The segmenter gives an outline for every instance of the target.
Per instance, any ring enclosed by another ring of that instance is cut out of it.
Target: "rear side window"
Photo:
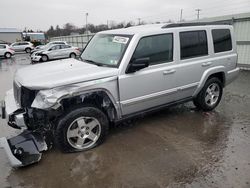
[[[163,35],[158,35],[145,37],[140,40],[133,55],[132,60],[140,58],[150,58],[150,63],[151,65],[156,64],[168,62],[173,61],[173,34],[161,34]]]
[[[198,57],[201,56],[208,55],[207,37],[206,32],[207,31],[190,31],[186,32],[180,32],[180,36],[181,54],[181,59],[185,59]]]
[[[211,31],[213,32],[212,33],[214,48],[214,52],[217,53],[221,52],[228,51],[232,50],[232,41],[230,31],[229,29],[215,29]]]

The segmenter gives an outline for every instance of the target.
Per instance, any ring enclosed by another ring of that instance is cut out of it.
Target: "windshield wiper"
[[[86,61],[85,62],[99,66],[106,66],[104,64],[96,62],[92,60],[86,59],[82,59],[81,57],[82,61]]]

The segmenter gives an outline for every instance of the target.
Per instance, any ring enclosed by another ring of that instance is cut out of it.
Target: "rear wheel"
[[[26,48],[25,51],[26,53],[30,53],[31,51],[31,49],[30,48]]]
[[[71,53],[70,56],[70,58],[74,58],[75,59],[76,58],[76,54],[75,53]]]
[[[6,56],[4,57],[8,59],[11,58],[12,54],[8,52],[6,52],[4,56]]]
[[[214,78],[209,79],[205,84],[203,88],[194,100],[193,99],[194,104],[196,107],[205,111],[210,111],[214,109],[219,103],[221,99],[223,92],[223,87],[221,82],[218,78],[214,77]]]
[[[109,125],[107,117],[102,111],[95,107],[91,107],[85,106],[87,107],[81,107],[71,111],[59,121],[57,128],[55,132],[55,142],[58,147],[64,152],[73,152],[84,151],[92,148],[102,143],[104,140],[108,132]]]

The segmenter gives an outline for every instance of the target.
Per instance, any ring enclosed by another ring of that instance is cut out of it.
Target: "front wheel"
[[[43,55],[41,58],[42,61],[44,62],[48,61],[48,56],[47,55]]]
[[[64,116],[62,118],[59,122],[55,132],[55,142],[57,146],[64,152],[75,152],[84,151],[92,148],[102,143],[104,140],[108,132],[109,125],[107,117],[102,111],[95,107],[91,107],[85,106],[87,107],[82,107],[75,109],[68,113]]]
[[[214,109],[219,103],[221,99],[223,92],[223,87],[222,83],[218,78],[214,77],[214,78],[209,79],[205,84],[203,88],[197,96],[198,97],[194,98],[193,102],[196,107],[205,111],[210,111]]]

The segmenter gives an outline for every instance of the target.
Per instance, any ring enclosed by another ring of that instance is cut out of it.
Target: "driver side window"
[[[150,59],[149,64],[151,65],[169,62],[173,61],[173,34],[163,34],[159,35],[156,35],[152,36],[144,37],[140,40],[137,46],[133,55],[132,60],[144,58],[148,58]]]

